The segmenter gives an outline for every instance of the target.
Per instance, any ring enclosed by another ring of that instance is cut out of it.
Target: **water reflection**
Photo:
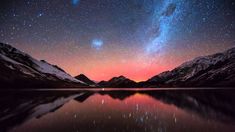
[[[113,91],[43,91],[5,92],[1,92],[0,103],[0,131],[21,132],[48,132],[55,131],[62,132],[66,131],[77,132],[84,132],[93,131],[97,132],[110,131],[136,132],[177,131],[235,131],[235,113],[234,109],[235,105],[235,90],[223,90],[185,90],[157,91],[153,90],[143,91],[129,91],[125,90]]]

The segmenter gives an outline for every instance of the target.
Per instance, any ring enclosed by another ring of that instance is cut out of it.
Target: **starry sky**
[[[184,62],[198,56],[206,55],[222,51],[235,46],[235,0],[1,0],[0,5],[0,42],[8,43],[40,60],[46,60],[51,63],[57,65],[73,76],[83,73],[95,81],[107,80],[115,76],[123,75],[136,81],[140,81],[145,80],[157,74],[166,70],[170,70]]]

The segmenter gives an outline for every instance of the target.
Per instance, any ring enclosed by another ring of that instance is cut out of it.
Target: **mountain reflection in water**
[[[150,90],[146,91],[142,90],[135,91],[131,90],[101,91],[91,91],[87,90],[73,91],[17,91],[7,92],[1,91],[0,102],[0,131],[3,132],[7,131],[14,132],[50,132],[54,131],[59,132],[89,132],[87,131],[102,132],[106,131],[115,132],[136,132],[181,131],[199,132],[208,131],[228,132],[235,131],[235,90],[227,89],[222,89],[214,90],[210,89],[208,90]]]

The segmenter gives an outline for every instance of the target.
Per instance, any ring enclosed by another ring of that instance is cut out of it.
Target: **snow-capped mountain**
[[[92,86],[96,86],[96,83],[88,78],[88,77],[83,74],[81,74],[75,77],[75,78],[86,83],[87,84]]]
[[[186,62],[171,71],[167,71],[153,77],[145,82],[144,81],[145,86],[154,87],[164,86],[171,87],[188,87],[209,86],[223,86],[228,87],[235,86],[235,48],[233,48],[221,53],[219,53],[207,56],[199,57],[194,59],[194,60]]]
[[[108,81],[102,81],[97,84],[101,87],[106,87],[117,88],[121,88],[136,87],[137,85],[137,83],[132,80],[129,79],[123,76],[118,76],[120,77],[114,77]]]
[[[43,60],[40,61],[21,51],[7,44],[0,43],[0,80],[2,87],[42,87],[63,86],[67,86],[71,85],[78,86],[86,86],[87,84],[79,80],[74,78],[68,74],[63,70],[57,66],[49,64],[49,63]]]

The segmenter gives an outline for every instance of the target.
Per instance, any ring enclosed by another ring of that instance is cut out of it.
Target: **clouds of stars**
[[[165,0],[88,0],[83,1],[79,0],[62,0],[54,1],[42,0],[38,1],[30,0],[2,0],[0,6],[0,41],[4,43],[9,43],[39,59],[44,59],[60,66],[73,75],[83,73],[97,80],[104,79],[108,79],[113,76],[124,75],[133,79],[138,80],[146,79],[164,70],[168,70],[178,65],[186,60],[199,56],[217,52],[235,46],[235,2],[232,0]],[[100,72],[95,71],[97,68],[92,69],[94,65],[99,65]],[[134,70],[126,70],[125,67],[130,67]],[[114,68],[116,72],[111,72]],[[93,53],[94,49],[98,52]],[[139,64],[137,68],[136,64]]]

